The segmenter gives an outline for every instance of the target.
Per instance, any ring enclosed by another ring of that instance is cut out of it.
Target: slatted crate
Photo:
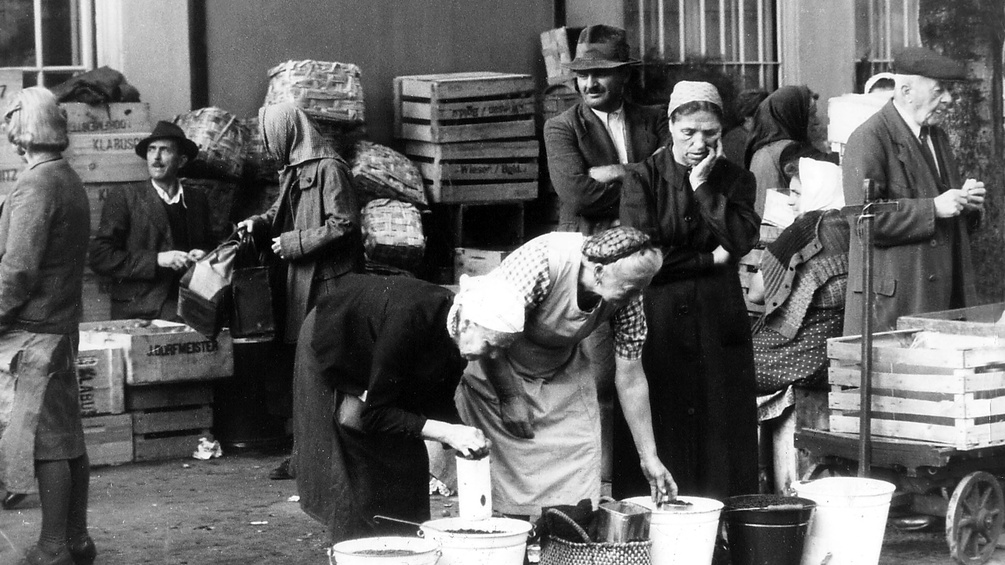
[[[196,449],[200,437],[209,437],[213,422],[213,412],[212,408],[213,394],[212,386],[204,384],[176,384],[134,387],[126,387],[126,405],[132,417],[133,431],[134,460],[141,461],[189,457]]]
[[[91,466],[124,464],[133,461],[133,424],[132,415],[122,414],[86,417],[82,419],[85,442],[90,464]]]
[[[535,98],[533,77],[529,75],[491,72],[469,72],[441,74],[403,76],[394,78],[395,132],[397,138],[438,143],[533,137],[534,133]]]
[[[413,141],[406,142],[405,154],[417,164],[423,176],[428,196],[433,203],[444,203],[503,202],[532,200],[537,197],[539,168],[538,164],[539,144],[536,139],[489,141],[443,144]]]
[[[738,273],[746,307],[750,316],[755,318],[760,316],[764,311],[764,305],[751,302],[747,298],[747,292],[750,286],[750,280],[760,268],[763,253],[766,246],[777,239],[783,229],[763,223],[760,227],[760,238],[758,244],[746,255],[738,260]]]
[[[121,348],[103,343],[90,342],[85,339],[80,342],[75,363],[78,381],[81,412],[82,416],[91,416],[109,414],[120,414],[125,412],[124,392],[125,386],[125,373],[124,354]]]
[[[998,343],[996,338],[954,335],[911,329],[874,333],[871,411],[871,434],[906,440],[920,440],[964,450],[1005,444],[1005,347]],[[828,339],[829,383],[830,432],[859,433],[861,335]]]
[[[575,78],[575,74],[566,66],[573,60],[580,33],[583,28],[579,27],[572,28],[562,27],[543,31],[540,35],[542,55],[544,59],[548,84],[552,85],[559,84],[571,84]]]

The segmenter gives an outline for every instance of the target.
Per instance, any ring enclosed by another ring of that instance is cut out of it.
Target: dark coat
[[[949,186],[944,187],[925,162],[920,143],[891,102],[853,132],[848,141],[842,163],[845,199],[849,206],[863,203],[863,179],[876,181],[876,198],[898,202],[898,211],[877,213],[874,223],[874,251],[873,276],[875,324],[872,331],[894,330],[898,316],[972,306],[977,302],[968,231],[976,227],[980,218],[980,213],[968,213],[951,219],[936,219],[934,198],[949,188],[959,188],[962,184],[956,163],[951,153],[948,136],[940,128],[932,127],[932,137],[948,172]],[[852,224],[849,257],[849,283],[846,298],[844,335],[862,334],[861,304],[863,299],[861,238]]]
[[[452,397],[466,364],[447,331],[447,315],[454,298],[452,291],[412,278],[346,274],[328,297],[321,297],[304,322],[298,346],[295,379],[294,434],[296,438],[293,460],[303,510],[327,526],[334,542],[366,536],[415,533],[399,524],[373,521],[374,513],[420,522],[429,519],[428,461],[421,433],[427,418],[460,423]],[[333,421],[337,391],[357,395],[367,390],[362,432],[346,428]]]
[[[189,249],[177,249],[163,202],[149,180],[110,189],[104,203],[99,228],[91,243],[89,265],[94,272],[111,278],[111,319],[143,318],[177,320],[177,284],[183,272],[157,266],[157,254],[163,251],[200,249],[208,252],[216,246],[211,230],[208,199],[203,192],[183,185]]]
[[[617,219],[621,185],[620,181],[601,183],[590,178],[587,171],[592,167],[619,163],[617,151],[603,123],[587,105],[579,103],[561,114],[548,120],[543,130],[550,178],[560,199],[559,231],[577,231],[589,235],[608,228]],[[648,157],[670,141],[668,119],[665,107],[649,107],[624,102],[628,163],[636,163]]]
[[[90,219],[87,197],[79,177],[64,160],[58,159],[37,164],[24,170],[20,175],[14,188],[3,203],[0,213],[0,330],[19,329],[35,333],[76,334],[82,314],[81,296],[84,264],[90,227]]]
[[[752,174],[724,159],[716,163],[706,183],[692,191],[686,168],[676,163],[668,149],[640,163],[625,182],[621,202],[621,223],[647,232],[666,256],[663,267],[643,296],[649,332],[641,357],[649,385],[655,437],[660,460],[666,462],[682,493],[717,498],[757,492],[757,458],[755,380],[750,324],[734,262],[752,249],[759,237],[759,219],[754,211],[755,183]],[[648,486],[639,469],[635,449],[626,425],[618,417],[615,432],[613,489],[615,498],[648,494]],[[734,259],[727,265],[713,265],[712,251],[721,244]]]

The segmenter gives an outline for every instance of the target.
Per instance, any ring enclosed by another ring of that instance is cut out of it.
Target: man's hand
[[[286,259],[282,252],[281,237],[277,237],[273,238],[271,247],[273,252],[281,259]]]
[[[521,394],[504,399],[500,399],[500,408],[503,426],[508,431],[513,435],[519,438],[529,439],[534,437],[533,425],[532,421],[530,408],[525,397]]]
[[[676,499],[678,492],[678,488],[670,472],[656,456],[641,459],[641,467],[644,474],[651,487],[651,494],[653,502],[658,502],[662,499]]]
[[[237,230],[243,229],[250,233],[253,233],[255,224],[254,220],[249,218],[241,221],[237,223]]]
[[[706,182],[711,171],[717,160],[724,157],[724,150],[721,140],[716,142],[715,148],[709,151],[705,158],[699,163],[693,167],[689,175],[692,190],[696,190],[700,186]]]
[[[940,195],[934,199],[936,218],[951,218],[960,214],[964,207],[968,202],[967,191],[960,189],[950,189]],[[983,202],[983,196],[980,201]]]
[[[712,251],[713,261],[714,265],[722,265],[727,264],[730,259],[730,254],[724,247],[720,245]]]
[[[968,179],[964,183],[961,190],[966,193],[967,201],[964,206],[968,210],[977,211],[983,209],[986,195],[986,189],[984,183],[975,179]]]
[[[173,250],[173,251],[158,252],[157,257],[157,262],[158,266],[175,270],[184,270],[190,263],[189,254],[182,251]]]
[[[625,166],[618,164],[608,165],[592,167],[588,170],[589,177],[598,182],[605,183],[622,180],[626,173]]]
[[[206,252],[200,249],[193,249],[188,252],[188,257],[191,262],[195,262],[201,259],[206,256]]]

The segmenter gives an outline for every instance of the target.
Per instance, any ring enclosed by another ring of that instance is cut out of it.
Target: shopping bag
[[[275,319],[270,278],[270,272],[265,253],[258,251],[253,237],[247,230],[238,231],[239,247],[231,282],[232,308],[230,323],[231,337],[263,340],[272,339],[277,331]]]
[[[226,323],[229,290],[233,274],[234,262],[240,246],[240,240],[235,233],[222,244],[189,267],[180,282],[178,306],[177,312],[184,322],[209,339],[215,339]]]

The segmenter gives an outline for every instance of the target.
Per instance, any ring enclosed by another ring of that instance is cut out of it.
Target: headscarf
[[[721,112],[723,105],[721,96],[715,86],[708,82],[692,81],[680,81],[675,84],[668,105],[668,116],[672,115],[677,108],[685,104],[692,102],[708,102],[718,106]]]
[[[523,297],[510,282],[501,277],[489,275],[474,276],[462,275],[459,282],[460,288],[455,298],[448,315],[448,327],[452,336],[456,337],[456,331],[461,313],[468,320],[487,329],[504,333],[518,333],[524,330],[525,302]]]
[[[754,153],[762,147],[779,140],[790,140],[800,143],[809,143],[808,129],[809,121],[809,108],[814,96],[807,86],[785,86],[770,94],[759,106],[754,116],[755,125],[746,149],[744,160],[745,167],[749,168]]]
[[[333,147],[325,141],[315,125],[303,110],[290,103],[281,103],[262,107],[259,111],[259,121],[268,153],[287,166],[294,166],[310,160],[328,157],[341,159]]]
[[[820,210],[841,209],[845,204],[842,182],[842,172],[839,166],[830,162],[803,157],[798,160],[799,172],[799,178],[802,188],[799,207],[801,213]]]

